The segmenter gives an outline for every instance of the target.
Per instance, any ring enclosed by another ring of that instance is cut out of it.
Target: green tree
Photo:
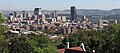
[[[106,27],[102,30],[91,30],[93,29],[87,30],[79,30],[78,32],[70,34],[67,38],[63,39],[65,40],[68,39],[68,40],[71,44],[73,46],[79,46],[82,41],[85,45],[87,51],[92,51],[93,49],[96,50],[96,53],[119,53],[120,52],[119,48],[120,50],[120,44],[119,46],[120,42],[119,39],[120,41],[120,24],[114,24],[111,26]]]
[[[5,22],[5,17],[0,11],[0,34],[4,33],[4,31],[5,27],[1,24]]]
[[[0,35],[0,53],[7,53],[8,52],[6,44],[6,39],[4,35]]]
[[[105,53],[119,53],[120,51],[120,47],[119,43],[120,45],[119,39],[120,41],[120,24],[113,24],[110,28],[109,26],[104,35],[105,44],[104,44],[102,49],[104,50],[101,50]]]
[[[25,36],[15,36],[13,37],[12,37],[7,40],[10,40],[6,43],[8,43],[7,47],[9,51],[9,53],[28,53],[35,52],[39,52],[40,50],[39,51],[34,49],[38,49],[40,47],[37,47],[38,42],[31,39]]]
[[[48,35],[41,34],[37,36],[29,36],[30,38],[38,42],[38,45],[37,46],[41,48],[40,53],[57,53],[58,51],[57,52],[57,47],[55,43],[48,37]]]
[[[0,25],[5,22],[5,17],[0,11]]]
[[[30,38],[38,42],[38,46],[40,47],[44,47],[48,44],[51,44],[52,42],[50,38],[46,35],[42,34],[41,34],[37,36],[29,36]]]

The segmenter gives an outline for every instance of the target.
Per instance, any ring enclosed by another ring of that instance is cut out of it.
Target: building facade
[[[71,6],[71,15],[70,13],[71,17],[71,21],[76,19],[77,18],[76,7],[75,6]]]

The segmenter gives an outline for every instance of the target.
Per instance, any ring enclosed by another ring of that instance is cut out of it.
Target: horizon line
[[[96,8],[77,8],[77,10],[83,9],[90,10],[95,10],[93,9],[98,10],[111,10],[116,9],[120,9],[120,8],[114,8],[108,9]],[[42,10],[52,10],[50,11],[55,10],[61,10],[59,11],[67,10],[71,10],[69,9],[46,9],[42,8]],[[5,10],[18,11],[22,11],[23,9],[0,9],[1,10]],[[34,9],[24,9],[26,11],[34,10],[35,8]],[[36,8],[40,8],[41,7],[36,7]]]

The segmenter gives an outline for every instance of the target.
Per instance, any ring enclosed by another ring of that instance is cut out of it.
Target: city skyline
[[[4,1],[0,2],[0,6],[2,6],[0,9],[1,10],[32,10],[37,7],[39,7],[43,9],[50,10],[58,10],[71,9],[68,7],[72,6],[76,6],[78,10],[79,9],[98,9],[107,10],[115,8],[119,8],[120,5],[120,1],[118,0],[113,0],[115,1],[111,0],[107,1],[108,0],[51,0],[53,1],[49,0],[35,0],[37,1],[29,0],[2,0]]]

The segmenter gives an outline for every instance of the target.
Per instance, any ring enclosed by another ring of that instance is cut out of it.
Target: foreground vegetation
[[[42,34],[38,36],[28,36],[22,35],[24,36],[13,35],[8,35],[10,36],[6,35],[8,36],[2,35],[0,37],[0,53],[57,53],[58,52],[56,47],[47,36],[48,35],[42,35]]]
[[[87,51],[90,51],[95,50],[96,52],[97,53],[119,53],[120,51],[120,24],[113,24],[112,26],[106,27],[105,26],[104,30],[86,30],[88,31],[84,30],[79,30],[78,32],[71,34],[67,37],[66,36],[66,40],[65,38],[64,41],[68,41],[71,42],[71,46],[74,47],[75,46],[79,46],[82,41],[85,45]]]

